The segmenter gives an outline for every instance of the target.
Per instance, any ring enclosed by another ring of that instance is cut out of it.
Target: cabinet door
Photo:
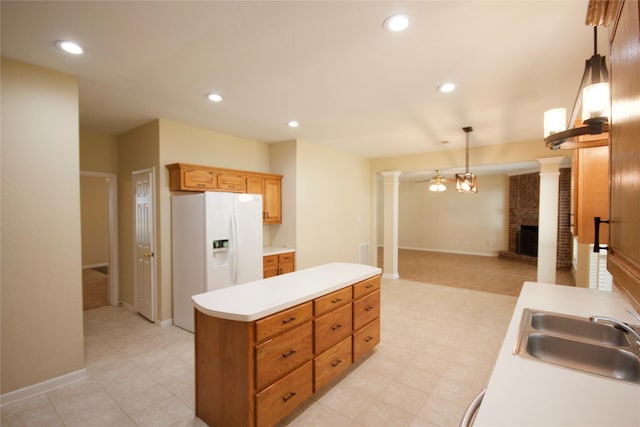
[[[264,188],[265,186],[265,182],[264,178],[257,176],[251,176],[251,175],[247,177],[247,193],[252,194],[258,194],[262,195],[263,204],[262,213],[263,220],[265,219],[266,207],[265,196],[265,192]]]
[[[278,255],[269,255],[263,257],[263,278],[272,277],[278,275]],[[250,194],[255,194],[254,192]]]
[[[640,70],[640,16],[638,1],[624,1],[610,49],[611,70],[610,77],[612,106],[611,110],[610,153],[610,234],[607,267],[612,274],[616,285],[624,290],[636,302],[636,308],[640,307],[640,229],[640,137],[640,86],[638,82],[638,70]]]
[[[605,220],[608,216],[609,199],[608,195],[609,146],[577,149],[574,155],[574,235],[578,237],[578,242],[584,244],[594,243],[594,217],[598,216]],[[600,244],[606,244],[608,240],[608,228],[603,224],[600,231]]]
[[[212,171],[197,169],[185,169],[183,172],[183,186],[185,189],[208,190],[217,189],[217,184],[216,173]]]
[[[263,197],[265,220],[264,222],[269,224],[282,223],[281,179],[266,178],[264,182],[264,192]]]
[[[238,174],[228,173],[220,173],[217,178],[217,186],[219,190],[244,193],[247,189],[246,176]]]

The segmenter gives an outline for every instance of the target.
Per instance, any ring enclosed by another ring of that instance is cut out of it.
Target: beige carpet
[[[491,257],[400,249],[398,257],[398,271],[400,278],[410,280],[454,287],[470,289],[514,296],[519,295],[523,282],[528,281],[537,281],[537,267],[515,261]],[[563,285],[576,286],[570,271],[557,271],[556,283]],[[382,248],[378,249],[378,264],[381,268],[383,264],[383,257]]]

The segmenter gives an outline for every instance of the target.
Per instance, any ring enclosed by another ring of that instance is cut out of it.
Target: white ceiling
[[[592,30],[584,24],[588,1],[425,1],[421,2],[345,1],[113,2],[1,1],[1,55],[72,74],[79,80],[80,124],[85,129],[117,135],[160,117],[265,142],[299,139],[335,147],[365,157],[373,158],[465,147],[464,125],[475,127],[470,146],[513,142],[541,138],[543,111],[554,106],[571,109],[586,60],[592,53]],[[399,11],[410,16],[410,28],[402,33],[389,33],[382,28],[383,19]],[[72,39],[84,46],[86,53],[78,58],[57,50],[55,40]],[[447,94],[436,92],[436,87],[447,80],[458,84],[457,91]],[[215,91],[225,97],[223,103],[213,104],[203,94]],[[601,31],[599,52],[608,56],[606,31]],[[294,130],[285,125],[292,118],[301,124]]]

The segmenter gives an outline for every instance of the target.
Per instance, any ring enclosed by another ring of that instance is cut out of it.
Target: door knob
[[[153,257],[154,253],[152,252],[145,252],[143,256],[148,258]]]

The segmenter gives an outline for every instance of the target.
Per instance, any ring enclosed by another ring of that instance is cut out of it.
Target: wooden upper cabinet
[[[611,110],[610,149],[610,182],[609,247],[607,259],[607,267],[613,277],[615,285],[626,293],[633,301],[636,309],[640,309],[640,138],[640,80],[639,76],[640,64],[640,14],[638,1],[623,1],[616,21],[611,28],[610,67],[610,78],[612,106]]]
[[[573,233],[577,238],[579,243],[586,244],[594,244],[594,217],[600,217],[604,220],[608,218],[609,212],[608,180],[609,166],[609,146],[583,148],[575,150],[573,161],[572,176],[573,190]],[[608,240],[608,227],[603,223],[600,227],[600,244],[606,244]]]
[[[282,223],[281,178],[265,178],[265,185],[263,197],[264,208],[265,215],[264,222],[270,224]]]
[[[230,173],[221,173],[217,175],[217,189],[223,191],[236,192],[243,193],[247,193],[247,176],[239,173]]]
[[[178,170],[171,170],[170,175],[170,187],[175,187],[177,190],[198,191],[217,190],[217,175],[214,171],[195,168],[185,168]]]
[[[282,223],[282,176],[278,175],[236,170],[217,168],[179,163],[166,165],[169,172],[169,186],[171,191],[215,191],[260,194],[263,198],[263,224],[277,224]]]
[[[270,176],[266,175],[249,175],[247,178],[247,193],[254,194],[261,194],[263,199],[263,219],[265,224],[277,224],[282,223],[282,177],[277,175]]]

